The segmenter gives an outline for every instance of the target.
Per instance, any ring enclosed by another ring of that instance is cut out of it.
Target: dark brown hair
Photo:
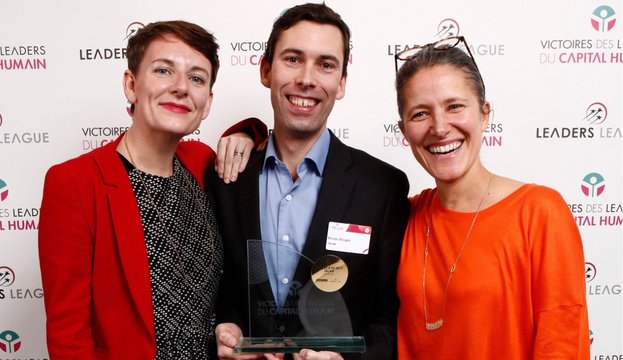
[[[396,75],[395,88],[396,88],[398,109],[399,114],[402,118],[403,107],[405,101],[403,91],[405,85],[420,69],[432,67],[436,65],[447,65],[452,66],[463,71],[470,86],[478,97],[480,106],[484,106],[486,100],[484,84],[480,73],[475,63],[469,55],[458,47],[440,50],[433,48],[433,46],[426,46],[413,58],[407,61],[401,66]]]
[[[272,64],[276,44],[282,33],[301,21],[309,21],[320,24],[327,24],[336,26],[340,31],[342,35],[344,60],[342,70],[342,76],[347,75],[347,67],[350,51],[350,30],[339,14],[324,4],[307,3],[290,8],[283,13],[274,23],[269,37],[264,55],[264,59],[268,64]]]

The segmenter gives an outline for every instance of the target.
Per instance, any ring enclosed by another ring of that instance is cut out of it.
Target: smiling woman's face
[[[479,100],[475,90],[469,83],[464,71],[450,65],[433,65],[435,66],[421,68],[409,79],[403,88],[404,100],[400,126],[404,136],[409,143],[415,157],[428,173],[438,181],[451,182],[458,180],[480,163],[479,156],[482,140],[482,135],[488,123],[489,103],[479,106]]]
[[[212,70],[211,64],[206,57],[176,37],[168,34],[163,37],[155,39],[146,50],[137,73],[134,74],[128,70],[124,73],[124,88],[127,99],[134,105],[134,112],[133,116],[135,126],[147,128],[154,131],[168,133],[180,138],[191,133],[197,129],[203,119],[208,115],[212,100],[210,81]]]

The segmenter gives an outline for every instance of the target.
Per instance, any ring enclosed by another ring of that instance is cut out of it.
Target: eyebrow
[[[159,62],[161,62],[165,63],[170,66],[174,66],[175,62],[169,59],[165,58],[157,58],[152,61],[152,64]],[[195,71],[199,71],[204,72],[209,76],[211,75],[209,71],[206,69],[202,67],[198,66],[192,66],[190,70],[191,72]]]
[[[280,56],[289,53],[293,53],[299,55],[304,55],[304,51],[301,50],[296,48],[285,48],[280,52]],[[328,60],[333,61],[339,64],[339,60],[336,56],[328,54],[324,54],[320,55],[320,58],[324,60]]]

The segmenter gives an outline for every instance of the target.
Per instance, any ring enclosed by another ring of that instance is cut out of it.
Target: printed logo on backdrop
[[[38,228],[38,224],[39,208],[27,207],[9,207],[4,204],[9,204],[9,186],[7,182],[1,178],[0,179],[0,206],[0,232],[7,231],[36,231]]]
[[[583,114],[577,114],[575,122],[576,126],[551,127],[536,127],[536,139],[556,139],[555,141],[574,139],[619,139],[623,138],[623,133],[620,127],[613,127],[607,122],[608,116],[608,110],[605,104],[601,102],[595,102],[588,105]]]
[[[623,353],[620,352],[620,350],[614,349],[612,351],[605,353],[596,354],[597,350],[592,348],[592,346],[596,339],[596,336],[592,329],[589,328],[589,344],[591,347],[591,359],[596,360],[623,360]],[[605,342],[602,342],[598,345],[604,346]],[[589,318],[589,322],[591,321]],[[613,323],[616,324],[616,322]],[[590,311],[590,306],[589,309]],[[589,317],[590,319],[590,314]],[[619,324],[620,326],[620,321]]]
[[[6,182],[1,179],[0,180],[0,202],[1,202],[5,201],[8,197],[9,192],[9,188]]]
[[[351,138],[350,129],[351,128],[329,128],[329,130],[331,130],[335,136],[342,140],[347,140]],[[270,128],[268,130],[269,136],[271,136],[273,132],[274,129]]]
[[[585,279],[587,283],[592,281],[596,276],[597,271],[595,265],[589,262],[586,262],[585,265]]]
[[[597,278],[597,268],[593,263],[587,262],[585,264],[586,270],[587,294],[590,296],[617,296],[621,295],[621,284],[612,282],[607,280],[607,277],[604,281],[604,277]]]
[[[453,36],[459,36],[459,24],[453,19],[445,19],[440,22],[438,26],[438,30],[435,36],[437,40],[445,39],[445,38]]]
[[[124,43],[131,37],[141,28],[145,26],[140,22],[131,22],[126,28],[123,36],[119,36],[118,39],[113,41],[122,46],[113,46],[97,45],[93,47],[83,48],[78,49],[79,60],[84,61],[97,61],[118,60],[122,60],[126,58],[126,47]]]
[[[266,42],[255,39],[240,39],[242,40],[230,42],[230,64],[232,67],[237,66],[259,66],[264,53],[266,49]]]
[[[112,142],[121,134],[129,128],[128,126],[95,126],[93,127],[85,127],[81,128],[82,144],[82,150],[86,152],[105,145]]]
[[[14,270],[7,266],[0,265],[0,301],[26,301],[39,300],[43,298],[43,290],[40,288],[29,288],[20,286],[19,282],[16,282],[16,276]]]
[[[46,46],[42,44],[18,44],[4,43],[0,41],[0,71],[11,71],[34,70],[47,70]]]
[[[104,146],[112,142],[120,135],[130,127],[126,126],[96,126],[94,127],[85,127],[81,128],[81,134],[82,150],[85,152]],[[182,141],[188,141],[192,140],[197,141],[202,141],[198,136],[201,132],[201,129],[196,129],[193,133],[183,138]]]
[[[586,29],[586,36],[578,38],[545,38],[540,40],[540,46],[542,51],[539,55],[539,64],[602,64],[623,63],[623,42],[620,36],[620,32],[615,31],[611,31],[616,27],[617,15],[612,7],[604,4],[597,7],[587,12],[587,19],[577,24],[579,28]],[[587,22],[591,24],[591,27],[586,26]]]
[[[140,22],[133,22],[129,24],[126,29],[126,38],[125,36],[124,40],[127,40],[136,34],[137,31],[144,27],[144,24]]]
[[[615,11],[611,7],[606,5],[603,5],[598,7],[593,11],[591,19],[591,23],[593,27],[596,31],[603,32],[607,32],[613,29],[616,22]]]
[[[39,131],[35,132],[31,132],[27,131],[23,132],[4,132],[0,131],[0,145],[9,144],[37,144],[50,143],[50,137],[48,132],[43,132]],[[0,116],[0,130],[2,130],[3,121],[1,113]]]
[[[465,34],[460,34],[460,25],[455,19],[447,18],[440,21],[432,38],[424,38],[414,39],[414,42],[409,44],[398,44],[396,43],[387,45],[387,55],[392,57],[392,61],[396,53],[415,47],[417,45],[422,45],[444,39],[448,37],[462,35],[466,37],[466,41],[477,63],[480,57],[505,56],[506,44],[481,43]],[[400,130],[397,121],[382,124],[382,139],[383,147],[406,148],[410,147]],[[489,124],[483,135],[482,142],[482,146],[493,147],[501,147],[503,143],[503,123],[495,121],[494,111],[492,109],[489,120]]]
[[[452,36],[464,35],[471,51],[475,57],[476,62],[478,62],[480,56],[484,57],[497,56],[505,56],[506,50],[506,44],[484,43],[480,41],[481,39],[470,37],[470,34],[460,34],[460,27],[457,21],[450,18],[448,18],[440,21],[434,34],[430,37],[426,38],[418,36],[417,38],[412,39],[410,43],[406,44],[402,43],[387,44],[387,55],[393,58],[395,54],[418,45],[422,45],[440,40]]]
[[[589,342],[589,346],[593,344],[594,340],[594,334],[592,330],[593,329],[589,329],[589,335],[590,339]]]
[[[593,198],[597,197],[601,195],[605,189],[605,180],[601,174],[597,173],[591,173],[583,177],[581,187],[582,191],[585,196]]]
[[[0,332],[0,351],[11,354],[18,352],[21,347],[22,343],[19,335],[15,332],[11,330],[7,330]]]
[[[568,203],[569,208],[573,214],[577,225],[581,227],[620,227],[623,223],[623,205],[619,199],[615,200],[608,198],[607,193],[608,187],[616,188],[616,186],[621,186],[621,184],[609,184],[604,176],[597,172],[592,172],[585,175],[579,182],[578,186],[580,199],[573,203]]]

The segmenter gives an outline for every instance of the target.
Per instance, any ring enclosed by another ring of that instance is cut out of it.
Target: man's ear
[[[345,90],[347,79],[347,75],[345,75],[340,79],[338,91],[336,95],[336,99],[339,100],[341,100],[345,95]]]
[[[266,88],[270,88],[271,86],[271,64],[268,63],[265,59],[266,58],[262,58],[260,65],[260,72],[261,82]]]

